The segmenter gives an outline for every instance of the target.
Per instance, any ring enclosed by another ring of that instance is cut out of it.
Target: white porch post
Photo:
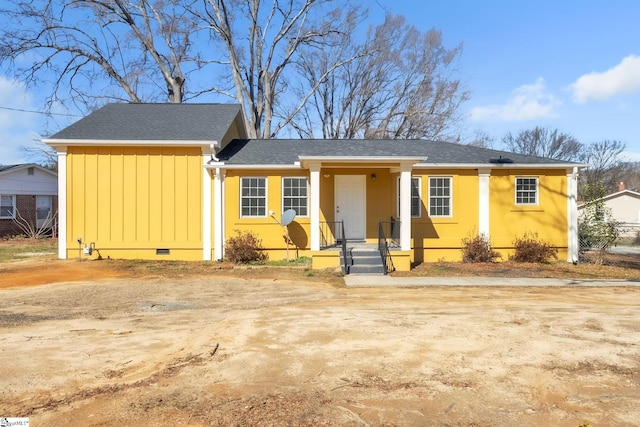
[[[211,224],[212,220],[211,207],[211,175],[208,169],[205,166],[203,173],[203,183],[202,187],[203,195],[202,199],[203,201],[203,213],[202,217],[203,225],[203,261],[211,261]],[[204,165],[206,166],[208,160],[207,156],[203,156]]]
[[[479,185],[479,206],[478,229],[478,234],[487,238],[490,236],[490,192],[489,187],[490,181],[491,169],[478,169]]]
[[[574,167],[573,169],[567,169],[567,222],[568,236],[567,261],[574,263],[578,262],[579,245],[578,230],[577,199],[577,190],[578,168]]]
[[[312,251],[316,251],[320,250],[320,170],[320,163],[314,163],[309,165],[310,175],[310,248]]]
[[[412,164],[401,164],[400,183],[400,244],[402,252],[411,250],[411,178]]]
[[[216,168],[213,182],[214,204],[213,202],[214,244],[214,260],[222,260],[224,257],[224,213],[223,205],[224,195],[224,181],[226,172],[225,169],[220,168]]]
[[[58,171],[58,259],[67,259],[67,186],[67,147],[57,147]]]

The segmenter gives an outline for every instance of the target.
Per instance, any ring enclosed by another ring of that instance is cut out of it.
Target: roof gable
[[[243,119],[240,105],[230,104],[171,104],[117,103],[106,105],[50,137],[46,142],[78,140],[83,141],[151,141],[199,142],[208,144],[217,141],[223,143],[230,139],[227,134],[232,129],[235,121]]]

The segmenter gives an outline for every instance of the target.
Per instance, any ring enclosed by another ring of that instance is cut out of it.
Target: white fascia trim
[[[480,168],[485,169],[564,169],[576,167],[582,168],[587,166],[583,164],[532,164],[510,163],[502,164],[484,163],[480,164],[468,163],[419,163],[414,165],[414,168],[451,169],[476,169]]]
[[[217,144],[218,140],[117,140],[95,139],[43,139],[44,143],[51,146],[85,146],[89,145],[104,146],[176,146],[180,145],[195,146],[200,146],[209,148],[211,144]]]

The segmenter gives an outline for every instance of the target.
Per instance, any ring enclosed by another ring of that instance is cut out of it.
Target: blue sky
[[[624,155],[626,160],[640,161],[640,1],[624,0],[595,1],[499,0],[470,1],[370,0],[371,22],[380,23],[385,12],[405,15],[411,24],[424,31],[434,28],[442,31],[445,44],[450,48],[462,42],[463,50],[458,66],[459,76],[471,94],[470,100],[462,106],[461,132],[465,138],[472,138],[476,132],[483,132],[495,140],[494,148],[503,148],[500,141],[507,132],[515,133],[542,125],[572,135],[584,144],[606,139],[623,141],[628,148]],[[37,91],[30,91],[0,75],[0,165],[27,161],[19,147],[33,144],[41,135],[45,136],[78,119],[73,117],[58,116],[46,123],[41,115],[14,110],[39,110],[41,100]]]

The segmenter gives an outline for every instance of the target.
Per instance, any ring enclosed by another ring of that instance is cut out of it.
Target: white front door
[[[52,204],[52,196],[36,196],[36,228],[40,229],[44,226],[46,221],[52,213],[51,214]],[[47,224],[49,228],[53,224]]]
[[[346,239],[357,240],[365,240],[366,220],[365,210],[366,202],[366,175],[335,175],[335,215],[336,221],[343,221],[344,225]]]

